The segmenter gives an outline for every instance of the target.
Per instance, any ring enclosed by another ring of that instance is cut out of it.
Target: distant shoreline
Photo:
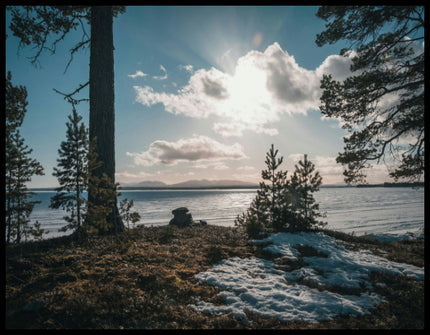
[[[167,186],[163,187],[153,187],[131,186],[124,186],[119,190],[144,190],[142,191],[151,190],[207,190],[205,189],[211,190],[242,189],[259,189],[259,185],[255,185],[251,186],[216,186],[196,187],[171,187]],[[425,186],[424,182],[406,183],[389,183],[385,182],[380,184],[370,184],[348,185],[321,185],[320,188],[343,188],[350,187],[354,188],[385,187],[423,187]],[[28,190],[33,192],[42,191],[55,191],[56,187],[47,187],[45,188],[29,188]]]
[[[126,190],[179,190],[202,190],[209,189],[213,190],[220,189],[226,190],[224,189],[259,189],[258,185],[254,186],[224,186],[202,187],[167,187],[169,186],[163,187],[150,187],[132,186],[128,186],[120,187],[119,191]],[[56,187],[50,187],[46,188],[30,188],[27,190],[32,191],[55,191]]]
[[[390,183],[386,182],[382,184],[363,184],[357,185],[355,186],[361,188],[366,187],[424,187],[424,182],[405,183]]]

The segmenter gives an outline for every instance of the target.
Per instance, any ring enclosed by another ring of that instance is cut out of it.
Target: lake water
[[[422,236],[424,231],[424,188],[369,188],[336,187],[332,188],[322,188],[313,195],[320,206],[320,210],[326,212],[328,216],[323,220],[329,223],[326,228],[359,235],[372,234],[389,238],[405,237],[411,234]],[[206,190],[122,190],[122,196],[134,201],[134,211],[140,212],[141,220],[138,224],[148,226],[166,225],[173,217],[171,211],[176,208],[186,206],[195,220],[204,219],[208,224],[226,226],[234,226],[234,219],[248,208],[256,193],[256,189],[230,189],[222,190],[208,189]],[[66,224],[62,217],[66,214],[61,210],[53,210],[49,208],[50,198],[56,193],[49,191],[38,191],[34,199],[43,201],[35,206],[30,219],[39,221],[44,228],[51,232],[45,237],[64,235],[57,230]]]

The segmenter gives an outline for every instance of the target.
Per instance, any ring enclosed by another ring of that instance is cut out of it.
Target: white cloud
[[[338,183],[343,182],[344,177],[343,174],[344,169],[342,165],[336,162],[336,157],[332,157],[316,156],[314,160],[312,161],[315,165],[316,170],[318,171],[323,178],[323,182],[326,184]]]
[[[319,172],[323,179],[323,184],[330,184],[343,183],[343,171],[344,169],[341,164],[336,163],[336,157],[323,156],[309,157],[308,155],[308,159],[315,165],[315,170]],[[298,165],[299,160],[304,160],[304,154],[297,153],[288,155],[286,162],[289,167],[289,173],[294,173],[294,165],[297,164]]]
[[[232,145],[226,145],[205,136],[193,136],[195,137],[184,139],[180,139],[176,142],[170,142],[162,140],[158,140],[151,143],[148,150],[140,153],[131,153],[127,152],[126,155],[133,157],[135,165],[150,166],[156,164],[174,165],[182,161],[194,162],[199,161],[216,161],[228,159],[233,160],[248,158],[243,152],[240,144],[236,143]]]
[[[181,69],[183,69],[190,73],[194,72],[193,71],[193,66],[191,65],[179,65],[179,69],[183,70]]]
[[[199,162],[194,164],[192,167],[198,169],[205,169],[222,170],[226,170],[230,168],[224,163],[220,161],[208,162],[203,162],[199,161]]]
[[[274,128],[265,128],[259,124],[249,124],[247,125],[243,123],[237,122],[231,122],[229,123],[214,123],[213,130],[217,133],[225,137],[235,136],[240,138],[243,134],[243,131],[250,130],[256,133],[261,134],[265,134],[273,136],[278,134],[278,130]]]
[[[136,101],[148,106],[158,103],[162,103],[167,111],[174,114],[183,114],[190,117],[199,118],[205,118],[212,114],[216,114],[220,112],[217,108],[227,96],[226,83],[228,76],[214,68],[207,71],[202,69],[195,72],[191,77],[188,85],[179,90],[178,94],[156,93],[151,87],[147,86],[142,87],[138,86],[133,86],[137,94]]]
[[[130,75],[127,76],[130,77],[134,79],[138,77],[144,77],[148,75],[144,73],[143,72],[139,70],[137,71],[135,72],[137,73]]]
[[[308,158],[315,166],[315,170],[319,172],[323,179],[323,184],[333,184],[344,183],[344,179],[343,172],[346,168],[341,164],[336,162],[336,157],[328,156],[323,156],[309,157]],[[367,182],[371,184],[374,183],[380,183],[386,181],[392,181],[388,177],[388,167],[384,164],[375,164],[370,168],[363,171],[367,176]],[[298,154],[290,154],[285,161],[288,166],[287,170],[291,173],[294,173],[294,164],[297,164],[299,160],[303,160],[305,155],[296,153]]]
[[[349,57],[345,57],[340,55],[331,55],[326,58],[321,65],[317,68],[315,72],[318,78],[322,78],[323,74],[331,74],[333,78],[338,81],[344,81],[347,77],[351,75],[350,67],[352,64],[352,58],[356,56],[356,52],[350,52],[348,56]]]
[[[298,160],[303,160],[304,156],[305,155],[297,153],[295,154],[289,154],[287,157],[287,161],[291,161],[295,164],[296,164],[300,161]]]
[[[239,171],[255,171],[256,169],[255,167],[251,166],[240,166],[236,169]]]
[[[282,106],[286,105],[288,112],[305,113],[308,109],[315,108],[319,100],[319,80],[314,71],[310,71],[300,67],[296,62],[294,57],[283,51],[277,43],[275,43],[267,48],[264,55],[258,54],[258,59],[260,66],[267,72],[267,87],[269,90]]]
[[[283,114],[299,113],[306,114],[308,109],[319,109],[319,98],[321,93],[320,82],[323,73],[331,71],[336,78],[342,78],[348,74],[350,62],[348,58],[337,56],[330,56],[315,71],[304,69],[297,64],[294,58],[281,48],[278,43],[272,43],[264,52],[256,51],[251,51],[238,59],[233,74],[229,74],[214,68],[208,70],[202,69],[195,71],[191,76],[187,85],[174,94],[156,92],[149,86],[133,86],[137,94],[136,101],[148,106],[159,103],[163,104],[166,111],[175,114],[180,114],[195,118],[217,117],[213,129],[218,133],[224,136],[242,136],[245,130],[272,136],[278,134],[277,129],[269,125],[278,122]]]
[[[168,78],[167,72],[164,66],[162,65],[160,65],[160,69],[164,72],[164,75],[162,76],[153,76],[153,79],[160,80],[164,80]]]

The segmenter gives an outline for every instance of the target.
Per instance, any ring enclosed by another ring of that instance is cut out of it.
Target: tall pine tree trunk
[[[90,66],[90,107],[89,136],[90,140],[97,136],[97,147],[98,159],[103,162],[102,166],[93,172],[96,176],[101,177],[105,172],[114,184],[115,182],[115,152],[114,148],[115,142],[114,126],[115,122],[114,103],[114,62],[113,53],[114,49],[113,42],[113,14],[111,6],[93,6],[91,9],[91,43]],[[115,196],[115,201],[108,219],[112,224],[113,232],[119,232],[124,230],[124,226],[118,215],[117,200]],[[95,203],[99,203],[95,194],[88,194],[88,201]]]

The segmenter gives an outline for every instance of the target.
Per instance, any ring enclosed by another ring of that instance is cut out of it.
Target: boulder
[[[207,225],[207,221],[201,220],[194,221],[192,217],[191,213],[188,213],[188,208],[184,207],[180,207],[171,211],[174,216],[174,218],[170,220],[169,225],[175,225],[179,227],[194,226],[203,226]]]
[[[179,227],[183,227],[192,225],[194,222],[191,213],[187,213],[188,209],[185,207],[181,207],[171,211],[174,216],[174,217],[171,221],[170,219],[169,225],[175,225]]]
[[[176,216],[177,215],[185,214],[189,211],[188,208],[184,207],[180,207],[172,211],[172,214]]]

